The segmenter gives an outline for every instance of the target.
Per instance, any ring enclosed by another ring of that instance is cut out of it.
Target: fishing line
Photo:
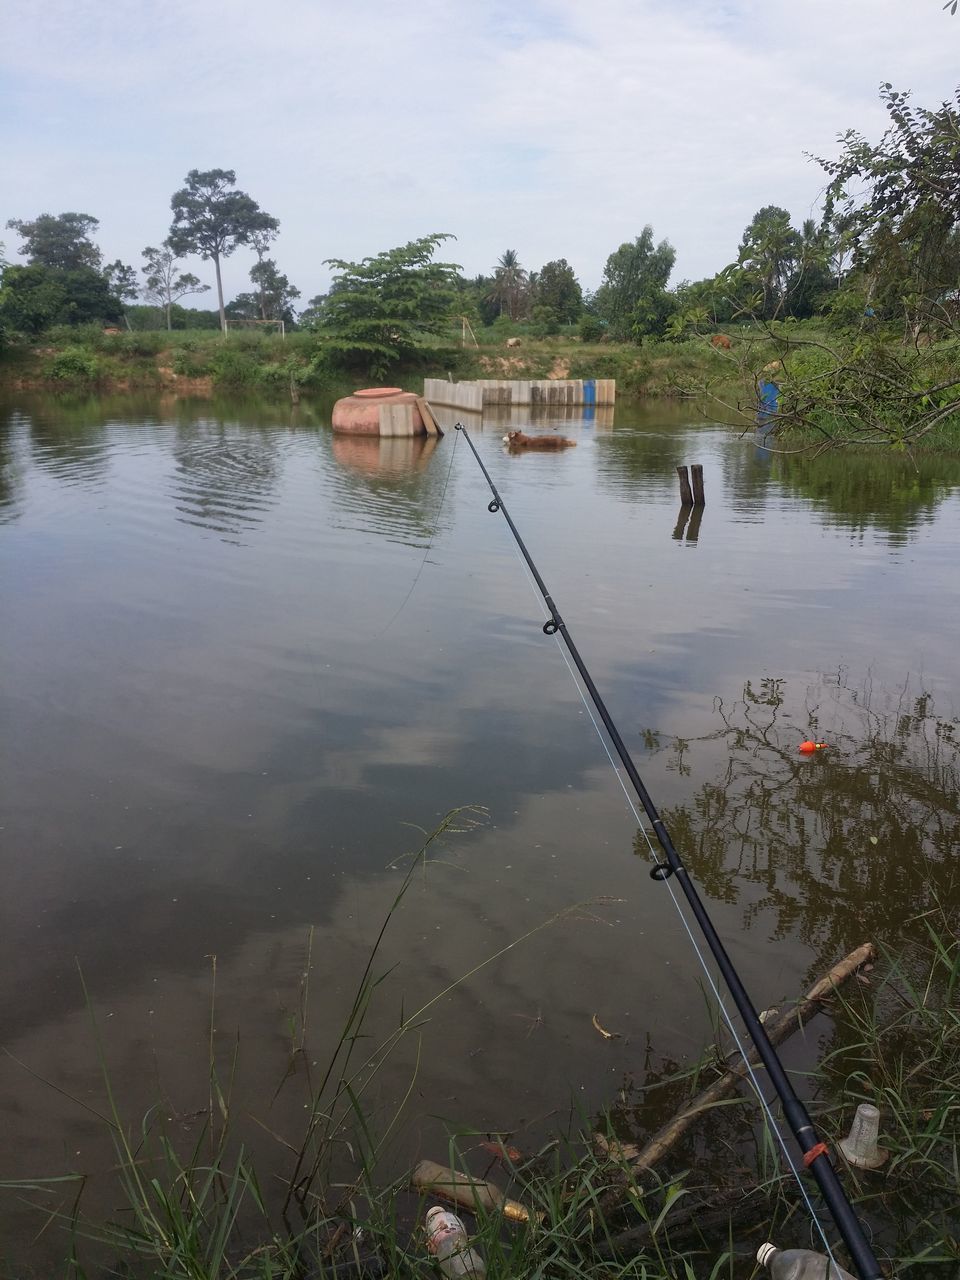
[[[811,1199],[769,1102],[766,1098],[743,1043],[715,981],[681,904],[668,878],[666,884],[673,904],[709,985],[723,1020],[743,1061],[749,1081],[764,1114],[769,1129],[775,1136],[791,1173],[796,1182],[808,1212],[830,1260],[836,1264],[836,1260],[817,1211]],[[580,681],[558,636],[554,634],[554,641],[624,795],[627,804],[645,841],[652,861],[656,862],[656,853],[648,831],[632,797],[628,790],[605,737],[589,703]],[[514,550],[524,575],[538,603],[538,607],[546,617],[544,602],[515,543]]]
[[[542,628],[544,634],[561,638],[592,701],[662,849],[665,860],[656,862],[649,873],[653,879],[666,882],[675,877],[725,982],[771,1082],[780,1099],[783,1114],[803,1154],[803,1165],[814,1175],[829,1210],[863,1280],[881,1280],[881,1270],[861,1224],[830,1161],[827,1150],[774,1049],[745,988],[651,798],[631,756],[525,544],[466,429],[458,422],[455,429],[463,434],[494,496],[487,510],[502,513],[550,615]],[[725,1008],[686,918],[668,884],[682,921],[721,1007]],[[746,1059],[740,1039],[725,1012],[725,1018],[742,1056]],[[818,1222],[812,1205],[804,1195],[814,1221]],[[754,1076],[754,1086],[763,1097]]]
[[[459,431],[454,439],[454,444],[451,454],[450,462],[441,492],[434,528],[431,534],[418,570],[404,598],[394,614],[382,629],[375,635],[375,639],[381,638],[389,629],[403,610],[413,593],[424,569],[434,541],[439,531],[439,522],[443,507],[446,492],[452,472],[459,435]]]

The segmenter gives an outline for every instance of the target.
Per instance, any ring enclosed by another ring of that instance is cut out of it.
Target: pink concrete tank
[[[419,435],[426,434],[426,428],[417,405],[417,396],[400,388],[388,387],[361,389],[335,403],[332,414],[332,427],[335,432],[376,436],[380,434],[380,409],[382,405],[391,404],[412,405],[414,433]]]

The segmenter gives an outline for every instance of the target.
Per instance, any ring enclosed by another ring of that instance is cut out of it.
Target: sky
[[[528,270],[564,256],[588,289],[599,285],[607,256],[649,224],[678,251],[673,282],[711,275],[735,258],[742,231],[760,206],[787,207],[796,225],[817,213],[825,176],[808,155],[836,155],[838,135],[851,126],[878,140],[886,122],[877,92],[882,81],[913,90],[917,104],[936,107],[960,82],[960,19],[943,12],[941,0],[452,0],[5,0],[0,7],[0,236],[14,262],[20,240],[5,221],[73,210],[98,217],[102,254],[140,268],[142,247],[158,244],[170,230],[170,198],[191,169],[234,168],[238,184],[281,222],[273,256],[306,300],[329,285],[328,258],[358,259],[436,231],[455,234],[442,256],[472,275],[491,272],[504,249],[515,249]],[[252,252],[241,247],[224,265],[226,298],[248,289]],[[195,260],[184,266],[213,284],[213,265]]]

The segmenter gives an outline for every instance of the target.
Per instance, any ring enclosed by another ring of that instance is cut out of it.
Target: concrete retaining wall
[[[578,380],[564,379],[520,380],[486,379],[464,382],[453,382],[440,379],[424,379],[424,398],[431,403],[478,412],[488,405],[550,405],[563,406],[586,405],[611,405],[615,403],[616,381],[612,379]]]

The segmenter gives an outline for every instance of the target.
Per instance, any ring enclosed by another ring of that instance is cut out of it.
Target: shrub
[[[61,381],[82,382],[95,381],[99,371],[97,358],[92,352],[78,346],[69,346],[54,356],[50,366],[50,377]]]
[[[123,334],[112,338],[108,338],[108,342],[114,344],[107,349],[119,350],[126,354],[141,356],[154,356],[168,345],[168,336],[166,332],[155,332],[143,331]]]
[[[586,313],[581,318],[578,325],[578,332],[581,342],[596,342],[600,340],[606,331],[604,323],[596,316]]]
[[[232,346],[220,348],[214,355],[211,361],[211,369],[214,379],[218,386],[236,388],[249,386],[257,380],[258,371],[256,362],[242,350],[238,350]]]
[[[213,370],[213,365],[202,353],[192,350],[188,347],[175,349],[170,360],[170,365],[174,373],[181,376],[200,377],[209,375]]]

